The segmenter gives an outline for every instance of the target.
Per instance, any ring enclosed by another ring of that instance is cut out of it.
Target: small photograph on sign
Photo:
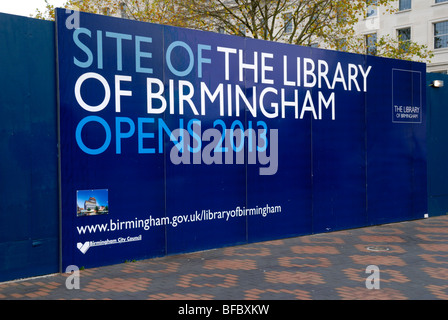
[[[421,73],[416,71],[408,70],[393,69],[392,74],[393,79],[392,110],[392,122],[397,123],[422,123],[422,112]]]
[[[109,213],[108,200],[108,189],[97,189],[95,190],[77,190],[77,217],[86,216],[90,216],[107,214]]]

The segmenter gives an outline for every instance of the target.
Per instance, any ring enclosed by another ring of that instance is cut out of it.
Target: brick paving
[[[0,300],[26,299],[73,300],[83,299],[107,300],[268,300],[448,300],[448,215],[420,220],[278,240],[132,262],[80,271],[80,289],[67,289],[66,284],[69,274],[59,274],[11,282],[0,283]],[[380,289],[366,289],[366,280],[370,273],[365,273],[368,265],[377,265],[380,272]]]

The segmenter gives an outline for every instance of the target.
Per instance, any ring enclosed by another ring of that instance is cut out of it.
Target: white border
[[[401,69],[392,68],[392,109],[391,107],[392,112],[392,123],[412,123],[421,124],[423,120],[422,118],[423,112],[422,114],[423,103],[422,98],[423,100],[422,93],[422,79],[421,72],[419,71]],[[414,72],[420,74],[419,78],[420,82],[419,84],[420,96],[420,110],[419,115],[420,121],[395,121],[394,118],[394,72],[395,70],[399,71]]]

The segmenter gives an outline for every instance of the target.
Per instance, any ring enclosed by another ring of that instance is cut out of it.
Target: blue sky
[[[84,207],[84,201],[88,200],[90,197],[94,197],[97,200],[98,206],[108,206],[108,190],[104,189],[99,189],[97,190],[78,190],[77,193],[77,205],[82,208]]]

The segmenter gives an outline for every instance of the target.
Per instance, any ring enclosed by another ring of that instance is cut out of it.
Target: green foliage
[[[366,43],[365,36],[356,35],[355,26],[366,17],[367,7],[366,0],[85,0],[81,1],[69,0],[63,7],[82,11],[109,15],[122,16],[136,20],[210,31],[218,31],[241,36],[308,46],[317,42],[321,47],[362,54],[366,53]],[[389,35],[379,37],[376,41],[375,55],[393,58],[427,62],[433,57],[433,53],[426,45],[422,45],[412,41],[401,41],[395,37]],[[397,11],[397,0],[376,0],[383,14],[391,14]],[[54,20],[54,6],[46,0],[46,12],[36,11],[36,18]]]

